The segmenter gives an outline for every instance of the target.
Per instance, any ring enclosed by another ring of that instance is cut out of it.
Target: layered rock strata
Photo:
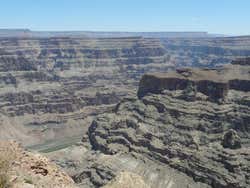
[[[233,64],[216,70],[193,69],[183,70],[179,70],[162,75],[157,74],[143,77],[140,83],[138,95],[140,99],[132,98],[125,99],[117,105],[113,112],[104,114],[97,117],[92,123],[89,129],[89,139],[93,149],[111,156],[135,155],[141,158],[148,159],[156,163],[160,163],[192,178],[194,182],[204,183],[201,187],[226,188],[232,187],[241,188],[246,188],[250,186],[250,152],[249,148],[250,144],[250,115],[250,97],[249,93],[250,67],[249,61],[245,59]],[[177,186],[179,179],[172,179],[173,183],[172,187]],[[205,82],[213,84],[213,89],[209,91],[210,85],[202,84]],[[187,88],[189,81],[196,89]],[[238,84],[231,85],[232,80],[237,80]],[[191,187],[200,187],[197,184]],[[223,99],[219,103],[217,99]],[[223,81],[217,83],[218,79]],[[187,182],[185,186],[190,186]]]
[[[211,100],[215,101],[222,100],[226,99],[230,90],[246,91],[246,92],[250,91],[249,69],[248,68],[250,65],[248,65],[246,59],[241,61],[240,60],[240,64],[244,64],[247,66],[241,66],[238,64],[230,65],[219,68],[212,69],[186,68],[178,69],[174,72],[172,72],[165,74],[161,73],[157,74],[147,74],[142,77],[138,93],[139,98],[143,97],[149,93],[159,94],[164,92],[164,90],[172,90],[170,91],[178,90],[182,90],[188,92],[194,92],[193,94],[201,93],[207,96]]]
[[[59,143],[63,138],[74,139],[79,138],[88,128],[89,118],[106,111],[124,97],[134,95],[142,74],[156,72],[165,72],[170,69],[180,66],[215,66],[219,64],[228,63],[231,59],[249,54],[250,44],[249,37],[215,38],[158,38],[129,37],[117,38],[103,38],[69,37],[35,37],[23,37],[6,37],[0,38],[0,125],[4,132],[0,132],[0,140],[6,140],[14,138],[28,146],[54,141]],[[238,86],[238,79],[230,85]],[[38,149],[35,145],[31,148]],[[62,145],[69,145],[69,142]],[[26,30],[22,31],[27,34]]]
[[[155,64],[162,63],[165,50],[157,39],[144,39],[140,37],[124,38],[95,39],[81,38],[0,38],[0,124],[2,131],[0,134],[0,140],[16,139],[28,146],[35,145],[32,149],[42,148],[37,145],[53,141],[58,143],[65,138],[68,138],[69,142],[62,144],[66,146],[77,137],[80,142],[80,137],[88,128],[86,125],[91,117],[109,110],[110,106],[117,103],[123,96],[134,94],[134,88],[137,84],[136,77],[139,76],[133,66],[137,63],[152,67]]]

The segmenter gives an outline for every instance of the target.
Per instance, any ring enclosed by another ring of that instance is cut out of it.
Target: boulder
[[[238,136],[236,131],[232,129],[231,129],[225,133],[223,137],[222,144],[224,148],[236,149],[241,148],[241,140],[239,136]]]

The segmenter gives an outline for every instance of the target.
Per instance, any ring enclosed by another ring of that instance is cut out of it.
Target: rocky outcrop
[[[91,186],[92,184],[94,188],[95,187],[101,187],[105,185],[110,182],[110,181],[116,177],[116,173],[111,169],[105,166],[101,165],[96,165],[96,164],[90,167],[90,168],[83,171],[81,173],[74,176],[73,177],[74,181],[79,184],[80,184],[87,179],[90,181],[88,184],[89,187],[93,187]]]
[[[222,142],[222,144],[224,148],[237,149],[241,148],[241,141],[239,136],[238,136],[236,131],[231,129],[232,130],[230,130],[224,134]]]
[[[8,176],[9,186],[15,188],[40,188],[45,187],[50,188],[54,187],[59,188],[76,188],[76,186],[71,178],[54,164],[44,157],[37,153],[32,153],[24,150],[20,145],[15,142],[0,142],[0,153],[1,151],[0,157],[1,165],[4,163],[8,163],[8,172],[7,170]],[[2,166],[0,168],[0,175],[2,179],[2,171],[3,169]]]
[[[203,183],[209,187],[218,188],[226,188],[231,187],[242,188],[246,188],[250,186],[249,166],[250,149],[249,151],[250,137],[249,125],[250,119],[249,112],[249,91],[242,90],[246,85],[235,88],[231,87],[228,80],[234,79],[243,80],[249,83],[249,74],[250,66],[244,65],[227,65],[223,68],[214,70],[195,69],[181,70],[171,73],[152,75],[143,77],[140,85],[138,94],[140,99],[132,98],[125,99],[117,105],[113,112],[98,116],[92,123],[88,132],[90,142],[94,150],[100,151],[108,155],[136,155],[171,168],[183,173],[192,178],[194,182],[199,182]],[[212,90],[203,82],[214,84]],[[179,180],[172,178],[174,188]],[[218,103],[217,98],[225,100],[222,102]],[[194,93],[187,97],[187,93]],[[199,185],[193,185],[192,187],[199,187]],[[189,97],[193,95],[192,101]]]
[[[181,71],[177,70],[176,72],[177,74],[172,75],[168,77],[166,77],[163,75],[144,75],[139,85],[138,95],[139,97],[140,98],[144,96],[149,93],[153,93],[158,94],[162,93],[165,90],[184,90],[188,92],[190,89],[194,91],[194,96],[198,92],[199,92],[207,96],[209,99],[213,101],[218,100],[224,100],[227,95],[229,87],[228,88],[228,83],[224,81],[209,80],[207,77],[207,80],[206,80],[202,78],[200,80],[192,79],[191,75],[195,75],[197,73],[184,70],[186,71]],[[186,72],[189,76],[183,76]]]
[[[182,69],[178,69],[174,72],[170,72],[165,74],[154,74],[144,75],[141,80],[139,85],[138,96],[140,98],[150,93],[160,94],[164,92],[164,90],[182,90],[186,92],[193,91],[195,96],[199,92],[207,96],[209,100],[213,101],[226,100],[229,90],[232,89],[246,92],[250,91],[249,66],[239,66],[239,64],[234,66],[230,65],[224,68],[210,69],[212,70],[204,69],[188,69],[190,68]],[[247,62],[244,59],[243,62]]]

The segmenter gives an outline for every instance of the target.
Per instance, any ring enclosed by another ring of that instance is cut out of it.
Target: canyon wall
[[[140,79],[145,73],[160,72],[166,72],[181,66],[217,66],[221,64],[228,63],[234,58],[249,54],[250,44],[250,38],[245,37],[225,38],[149,38],[138,37],[106,38],[64,37],[36,38],[23,36],[22,38],[6,37],[0,39],[0,118],[2,130],[0,138],[4,140],[14,138],[27,145],[39,144],[51,140],[56,140],[67,137],[74,137],[73,140],[79,139],[82,132],[87,131],[89,122],[96,115],[110,110],[112,106],[126,96],[136,95],[136,90]],[[231,86],[238,87],[238,80],[232,80]],[[68,141],[64,145],[69,145]],[[202,83],[202,85],[211,83]]]
[[[250,68],[250,59],[241,59],[219,69],[191,69],[179,70],[163,74],[153,74],[144,76],[140,82],[138,98],[127,98],[117,104],[112,113],[106,113],[98,116],[92,123],[89,129],[88,134],[92,149],[107,155],[107,160],[114,161],[101,168],[111,169],[115,172],[125,170],[131,171],[143,176],[144,180],[152,187],[182,187],[247,188],[250,184],[249,167],[250,148],[250,123],[250,98],[249,94]],[[125,157],[129,155],[132,159],[124,161],[119,169],[115,161]],[[163,169],[159,168],[159,164],[167,169],[170,168],[176,170],[167,175]],[[237,80],[238,85],[231,85],[231,80]],[[137,162],[130,161],[144,161],[144,166]]]

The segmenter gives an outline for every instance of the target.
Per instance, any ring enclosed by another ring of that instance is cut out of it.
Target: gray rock
[[[189,94],[196,91],[191,87],[187,89],[180,87],[178,78],[173,82],[166,77],[152,75],[152,76],[143,77],[139,87],[139,95],[140,99],[128,99],[124,100],[117,105],[113,113],[104,114],[97,117],[91,125],[88,132],[89,138],[92,148],[108,155],[123,154],[131,155],[135,153],[143,159],[152,161],[177,170],[192,178],[194,182],[199,182],[214,188],[225,188],[229,187],[242,188],[250,187],[249,174],[250,165],[249,161],[250,151],[249,147],[250,141],[250,131],[249,126],[250,112],[249,103],[244,101],[248,101],[249,93],[239,89],[237,90],[228,87],[226,94],[227,101],[220,102],[212,100],[206,100],[206,97],[200,97],[190,100]],[[204,69],[201,73],[189,70],[197,75],[201,75],[195,80],[199,80],[207,74]],[[229,66],[225,68],[227,72],[237,72],[236,66]],[[249,71],[249,66],[239,67],[239,70]],[[240,77],[246,79],[248,75],[241,74]],[[160,91],[164,85],[164,94]],[[206,70],[210,73],[216,70]],[[209,92],[204,94],[211,96]],[[189,97],[182,97],[186,94]],[[215,89],[221,85],[216,85]],[[218,88],[218,92],[223,91]]]
[[[237,149],[241,148],[241,140],[239,136],[238,136],[236,131],[231,129],[225,133],[223,137],[222,144],[224,148]]]

